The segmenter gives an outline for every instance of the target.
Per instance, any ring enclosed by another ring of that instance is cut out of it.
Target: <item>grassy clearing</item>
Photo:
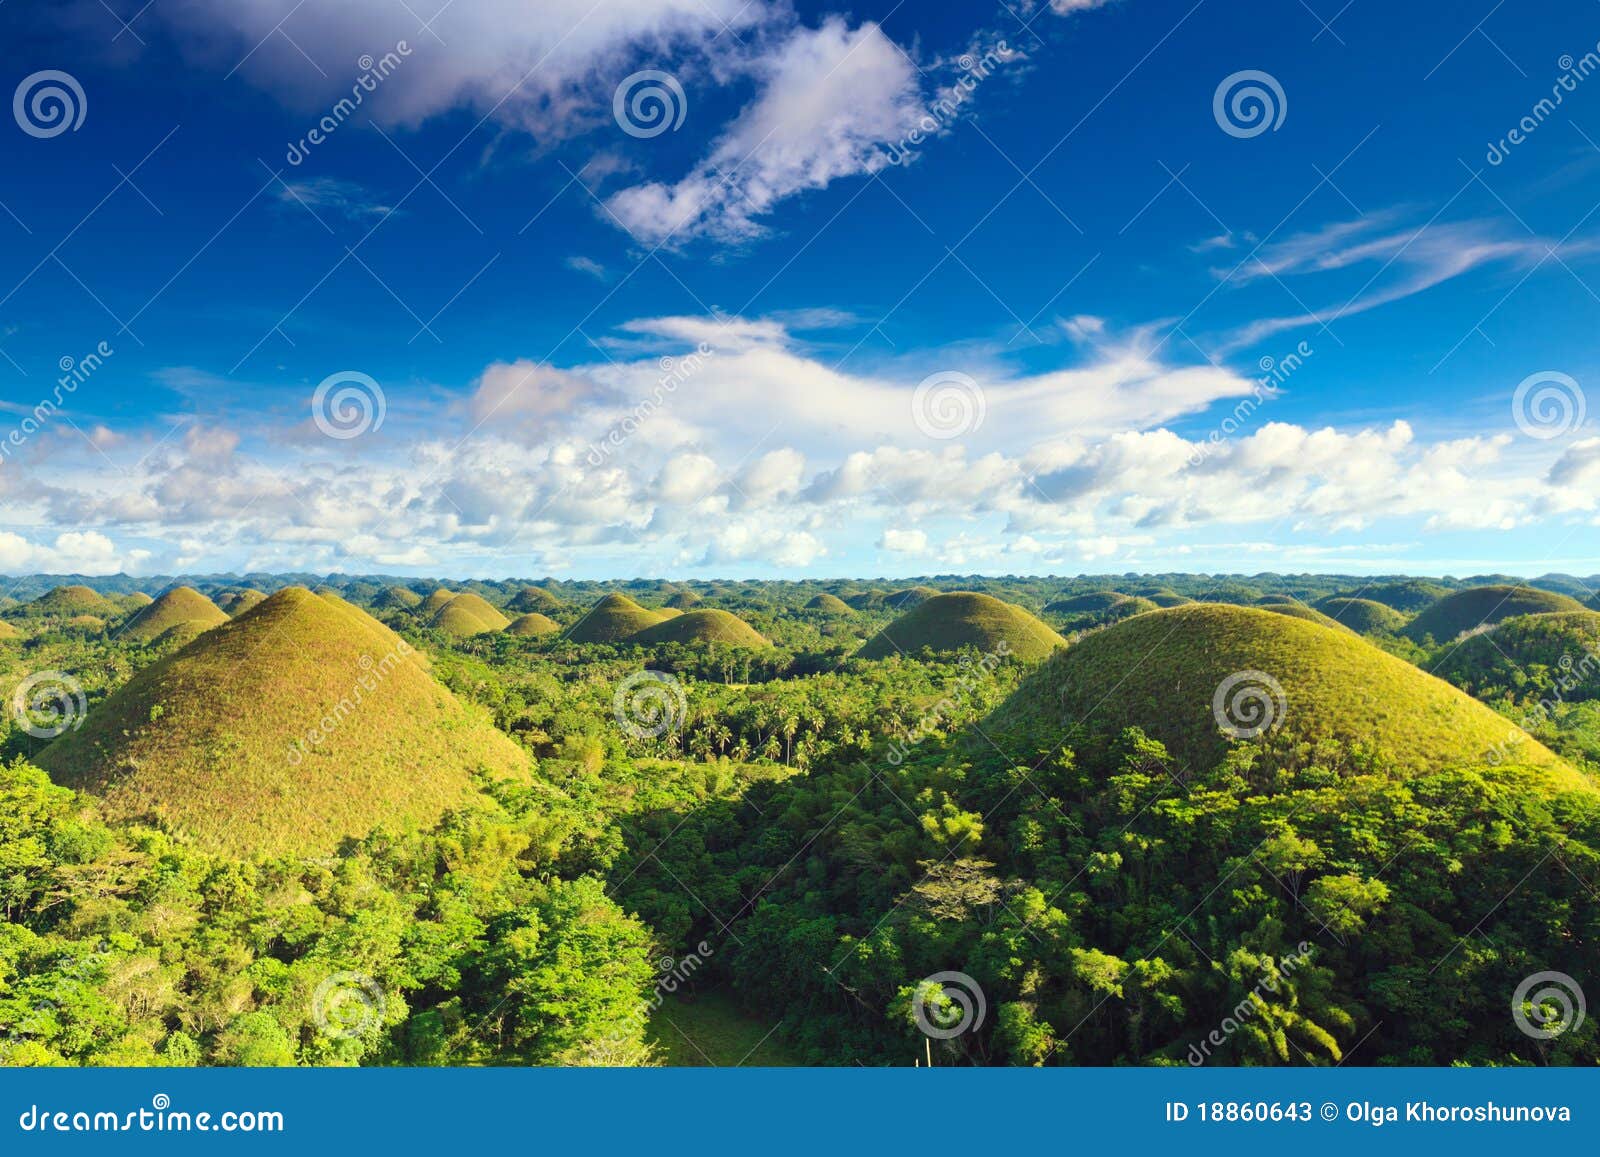
[[[730,997],[720,992],[703,992],[692,999],[669,997],[652,1017],[646,1036],[655,1047],[664,1065],[675,1067],[791,1067],[800,1064],[778,1041],[773,1024],[744,1014]]]

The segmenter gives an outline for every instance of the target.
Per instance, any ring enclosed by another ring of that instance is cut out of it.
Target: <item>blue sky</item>
[[[1568,4],[1366,4],[1134,0],[830,6],[735,0],[575,0],[530,7],[510,0],[95,1],[0,11],[14,114],[0,132],[0,572],[300,569],[471,575],[664,576],[1305,570],[1440,573],[1600,571],[1595,327],[1600,308],[1600,10]]]

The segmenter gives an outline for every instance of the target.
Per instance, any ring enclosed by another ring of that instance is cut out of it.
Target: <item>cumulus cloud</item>
[[[896,528],[885,528],[877,546],[881,549],[896,553],[905,553],[921,555],[927,552],[929,542],[927,534],[920,530],[907,530]]]
[[[16,575],[32,573],[54,573],[99,575],[138,571],[151,554],[144,550],[119,550],[110,538],[97,532],[69,532],[56,535],[51,542],[33,541],[17,533],[0,531],[0,573]]]
[[[752,67],[762,91],[727,127],[706,157],[689,174],[674,182],[651,181],[619,190],[606,200],[607,210],[638,240],[653,244],[705,235],[736,241],[760,233],[762,219],[779,201],[801,191],[822,188],[840,178],[876,173],[892,162],[883,147],[905,136],[922,116],[921,83],[915,66],[875,23],[866,23],[852,30],[841,18],[828,18],[817,29],[800,29]]]
[[[878,549],[915,565],[1016,569],[1116,563],[1202,541],[1235,541],[1246,526],[1320,538],[1393,524],[1403,539],[1430,531],[1516,527],[1590,514],[1600,478],[1600,438],[1536,445],[1509,436],[1441,438],[1407,422],[1344,429],[1266,420],[1217,443],[1185,432],[1250,384],[1223,368],[1172,365],[1108,344],[1078,351],[1080,361],[1029,375],[992,366],[974,377],[988,398],[984,424],[955,439],[931,439],[914,421],[917,369],[885,363],[872,375],[849,373],[811,355],[774,319],[645,318],[622,328],[621,337],[656,347],[600,363],[558,367],[524,360],[491,364],[456,401],[442,400],[412,424],[350,441],[273,439],[271,430],[197,421],[166,438],[129,435],[102,450],[79,438],[52,448],[49,473],[0,471],[0,487],[17,523],[52,527],[52,537],[0,537],[0,568],[104,572],[149,563],[123,543],[163,544],[159,566],[227,560],[280,569],[457,569],[473,557],[502,574],[505,558],[549,560],[547,569],[594,557],[720,572],[804,571],[830,558]],[[666,391],[658,351],[721,339],[727,339]]]

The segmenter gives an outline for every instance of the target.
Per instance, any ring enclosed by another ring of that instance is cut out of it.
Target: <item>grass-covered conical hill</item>
[[[713,609],[691,610],[647,628],[632,637],[629,641],[646,647],[672,643],[690,644],[715,644],[732,647],[763,648],[771,646],[771,642],[743,620],[726,611]]]
[[[146,668],[90,712],[81,729],[68,732],[38,753],[36,760],[56,781],[99,797],[110,814],[123,818],[157,820],[208,848],[232,854],[325,854],[382,824],[400,830],[428,824],[474,795],[472,772],[478,768],[498,778],[525,778],[530,768],[523,750],[438,684],[399,637],[350,604],[291,586]]]
[[[1382,603],[1370,599],[1341,596],[1333,596],[1317,601],[1315,608],[1337,622],[1361,634],[1394,634],[1406,625],[1407,618],[1404,614]]]
[[[1035,671],[983,725],[983,732],[1015,759],[1032,760],[1066,740],[1076,726],[1108,740],[1135,726],[1164,743],[1175,759],[1201,768],[1215,763],[1238,738],[1224,732],[1224,726],[1283,750],[1296,743],[1335,739],[1370,750],[1403,772],[1487,763],[1496,758],[1544,769],[1554,785],[1588,789],[1587,779],[1504,718],[1457,689],[1350,633],[1263,609],[1201,603],[1140,615],[1088,636]],[[1270,723],[1257,739],[1247,733]]]
[[[664,605],[670,608],[686,611],[691,610],[700,605],[705,600],[697,593],[690,590],[680,590],[672,594],[666,601]]]
[[[457,596],[457,593],[443,588],[438,588],[423,600],[416,607],[417,612],[425,618],[431,618],[448,603]]]
[[[578,643],[614,643],[624,641],[671,616],[645,608],[624,595],[612,593],[599,600],[567,633],[567,640]]]
[[[985,652],[997,651],[1003,641],[1008,655],[1027,661],[1042,659],[1067,643],[1060,635],[1023,608],[981,593],[955,592],[934,596],[901,616],[866,643],[857,654],[858,659],[883,659],[904,653],[913,655],[925,649],[937,652],[951,652],[970,647]]]
[[[1485,633],[1468,638],[1448,651],[1434,669],[1434,673],[1479,698],[1496,699],[1506,695],[1519,702],[1556,701],[1569,703],[1600,698],[1600,613],[1581,611],[1532,615],[1506,619]]]
[[[1517,616],[1579,611],[1585,609],[1578,601],[1568,596],[1524,586],[1497,585],[1471,588],[1448,595],[1419,613],[1403,631],[1406,636],[1418,642],[1430,637],[1438,644],[1450,643],[1464,633]]]
[[[1096,591],[1081,594],[1062,597],[1047,603],[1043,609],[1046,614],[1066,616],[1093,615],[1105,613],[1127,598],[1128,596],[1116,591]]]
[[[463,592],[446,602],[431,618],[429,625],[456,638],[503,630],[511,622],[504,614],[482,597],[472,592]]]
[[[265,593],[253,588],[246,588],[242,590],[228,592],[218,597],[215,604],[230,617],[236,617],[264,601],[266,597]]]
[[[207,597],[190,587],[181,586],[169,589],[131,617],[119,632],[119,638],[135,642],[152,642],[179,624],[192,625],[202,631],[229,621],[228,615]]]
[[[116,601],[127,610],[134,611],[148,605],[154,601],[151,596],[143,592],[137,591],[119,597]]]
[[[1301,619],[1334,629],[1343,630],[1352,630],[1326,614],[1297,601],[1262,603],[1260,609],[1273,613]]]
[[[853,608],[841,599],[832,594],[824,592],[816,595],[805,604],[805,609],[836,615],[850,615],[855,613]]]
[[[1169,591],[1158,591],[1145,596],[1158,607],[1171,607],[1192,604],[1195,600],[1189,597]]]
[[[76,616],[91,615],[103,618],[117,616],[123,609],[88,586],[72,585],[55,588],[29,602],[10,608],[5,614],[13,620],[48,618],[69,619]]]
[[[403,611],[418,607],[422,601],[422,597],[407,587],[396,585],[389,585],[379,592],[373,598],[371,604],[376,609],[396,610]]]
[[[940,591],[924,585],[916,585],[889,593],[883,599],[883,605],[889,609],[897,611],[909,610],[938,595]]]
[[[565,604],[560,598],[545,588],[533,586],[523,586],[512,598],[508,604],[508,610],[520,613],[537,613],[547,615],[560,610]]]
[[[1404,580],[1395,582],[1366,586],[1357,591],[1349,592],[1352,597],[1358,597],[1375,601],[1403,613],[1414,613],[1422,610],[1450,594],[1452,588],[1423,580]]]
[[[1159,604],[1148,598],[1126,595],[1119,592],[1094,592],[1056,600],[1043,607],[1043,613],[1067,627],[1076,629],[1094,627],[1159,608]]]
[[[537,612],[529,612],[514,619],[504,629],[504,634],[521,637],[538,637],[556,633],[560,630],[559,624],[544,614]]]

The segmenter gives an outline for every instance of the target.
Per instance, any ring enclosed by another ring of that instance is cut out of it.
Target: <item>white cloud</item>
[[[801,191],[822,188],[840,178],[876,173],[891,163],[883,147],[903,137],[922,116],[921,86],[916,67],[873,22],[852,30],[841,18],[830,17],[815,29],[800,28],[774,51],[751,65],[762,91],[723,132],[711,151],[689,174],[674,182],[653,181],[619,190],[606,200],[607,210],[638,240],[652,244],[704,235],[730,240],[747,239],[763,231],[760,220],[781,200]]]
[[[608,272],[603,264],[590,258],[578,254],[565,259],[564,263],[566,267],[574,271],[583,273],[602,281],[608,280],[609,276]]]
[[[1334,223],[1272,243],[1246,257],[1233,269],[1216,271],[1237,286],[1258,280],[1372,268],[1344,301],[1301,313],[1256,320],[1228,335],[1215,352],[1222,357],[1277,333],[1313,325],[1324,325],[1411,297],[1485,265],[1501,263],[1516,267],[1531,266],[1553,255],[1568,257],[1595,249],[1593,242],[1558,242],[1535,236],[1509,235],[1504,222],[1492,221],[1431,222],[1414,228],[1397,226],[1400,210],[1376,211],[1354,220]]]
[[[284,182],[277,185],[277,199],[281,206],[309,211],[320,219],[335,216],[358,220],[365,218],[386,216],[394,212],[393,208],[377,200],[357,183],[326,177],[317,177],[304,180]]]
[[[666,55],[705,46],[728,26],[738,30],[782,18],[782,11],[767,3],[738,0],[574,0],[481,0],[400,4],[390,0],[344,0],[306,5],[297,0],[164,0],[153,9],[180,31],[190,57],[239,72],[308,114],[319,114],[337,98],[350,96],[364,56],[381,56],[403,40],[409,50],[392,73],[364,98],[360,112],[386,124],[413,125],[458,107],[549,142],[610,120],[610,93],[643,53]]]
[[[119,550],[110,538],[97,532],[69,532],[58,534],[51,543],[36,542],[12,532],[0,531],[0,572],[9,574],[50,573],[99,575],[138,571],[150,553],[143,550]]]
[[[611,560],[716,571],[803,570],[833,556],[867,557],[874,546],[912,565],[1018,569],[1127,562],[1250,528],[1324,540],[1385,524],[1391,538],[1458,529],[1514,528],[1590,515],[1600,486],[1600,438],[1547,444],[1501,436],[1445,439],[1404,421],[1365,428],[1314,428],[1278,421],[1213,445],[1201,457],[1180,423],[1250,387],[1226,368],[1173,366],[1109,344],[1083,352],[1082,362],[1027,375],[973,365],[988,401],[984,426],[959,439],[930,440],[911,418],[916,379],[926,370],[887,364],[871,375],[849,373],[803,350],[774,319],[649,318],[623,327],[624,339],[651,343],[650,353],[565,368],[518,360],[489,365],[463,396],[421,409],[410,422],[347,442],[275,439],[272,429],[195,422],[161,442],[167,428],[124,433],[100,450],[75,437],[51,448],[46,471],[0,472],[13,524],[53,528],[0,539],[0,565],[16,570],[113,571],[140,561],[114,544],[132,533],[168,567],[237,560],[284,569],[458,568],[469,557],[503,573],[502,559]],[[669,392],[661,393],[658,351],[708,339],[727,341]]]
[[[878,544],[879,548],[892,552],[921,555],[926,553],[928,548],[928,535],[920,530],[906,530],[895,528],[885,528]]]

